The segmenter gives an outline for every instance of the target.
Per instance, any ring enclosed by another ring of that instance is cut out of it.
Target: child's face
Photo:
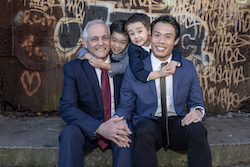
[[[124,34],[116,32],[113,32],[111,36],[111,49],[114,54],[118,54],[124,51],[126,48],[129,42],[128,36]]]
[[[134,22],[136,23],[131,23],[127,25],[127,32],[129,36],[132,43],[138,46],[149,46],[150,42],[149,37],[149,33],[150,33],[148,29],[146,29],[146,27],[140,22]]]

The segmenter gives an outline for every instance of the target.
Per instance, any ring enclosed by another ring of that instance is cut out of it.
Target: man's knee
[[[147,140],[153,139],[153,135],[152,134],[147,127],[143,126],[138,127],[135,131],[134,136],[134,140],[142,139]]]
[[[142,145],[142,143],[146,144],[150,143],[154,143],[157,139],[156,140],[157,136],[156,134],[158,134],[157,127],[151,126],[145,126],[145,124],[139,124],[139,126],[135,127],[134,132],[134,140],[136,144],[139,141]]]
[[[64,128],[61,132],[59,136],[59,140],[60,142],[66,140],[64,141],[70,142],[70,141],[74,142],[76,140],[82,140],[83,143],[84,141],[84,136],[80,128],[76,125],[68,125],[68,126]]]
[[[187,138],[193,139],[197,141],[200,139],[201,140],[203,140],[207,138],[207,131],[201,122],[197,123],[195,123],[191,124],[190,128],[189,129],[189,137]]]

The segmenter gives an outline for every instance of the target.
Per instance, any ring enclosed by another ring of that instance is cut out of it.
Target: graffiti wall
[[[177,47],[183,52],[182,56],[193,61],[198,73],[205,103],[208,112],[221,113],[229,111],[236,111],[244,109],[250,100],[250,10],[250,0],[112,0],[106,0],[102,1],[94,0],[3,0],[2,3],[0,35],[1,39],[0,54],[0,73],[2,77],[3,101],[12,104],[14,108],[23,109],[28,109],[36,111],[52,111],[57,109],[63,85],[63,77],[62,68],[65,63],[75,58],[79,48],[83,47],[82,31],[85,25],[88,21],[96,18],[102,19],[109,24],[118,19],[126,19],[136,12],[147,14],[153,20],[157,17],[163,14],[170,14],[175,16],[181,26],[181,34],[180,41]],[[9,48],[4,51],[3,48]]]

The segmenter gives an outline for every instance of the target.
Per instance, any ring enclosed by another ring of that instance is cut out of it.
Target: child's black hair
[[[127,32],[125,30],[125,26],[126,20],[116,20],[118,21],[114,21],[110,26],[110,28],[111,36],[113,32],[121,33],[122,34],[127,35]]]

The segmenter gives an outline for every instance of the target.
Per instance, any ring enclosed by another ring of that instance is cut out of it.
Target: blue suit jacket
[[[104,120],[104,116],[102,100],[101,92],[97,76],[94,68],[89,64],[87,60],[81,60],[75,59],[65,64],[63,69],[64,75],[64,86],[61,99],[60,100],[59,111],[60,115],[68,124],[72,124],[77,125],[81,128],[83,132],[90,140],[93,139],[92,136],[95,131]],[[122,80],[123,75],[116,75],[113,80],[114,80],[114,87],[115,105],[117,109],[118,104],[120,87]]]
[[[150,74],[151,70],[144,67],[144,66],[141,61],[147,57],[149,57],[150,53],[149,53],[141,47],[133,44],[131,41],[128,47],[129,62],[129,66],[130,66],[132,72],[137,79],[143,82],[147,82],[148,75]],[[181,65],[182,63],[182,59],[181,54],[182,54],[180,50],[175,47],[174,46],[172,53],[172,60],[179,62]]]
[[[134,126],[141,118],[145,118],[158,119],[154,115],[158,105],[157,98],[157,94],[154,80],[150,81],[146,83],[140,81],[136,79],[132,73],[130,68],[127,68],[124,75],[123,82],[121,88],[120,103],[117,110],[116,109],[116,114],[120,116],[124,116],[127,121],[132,119]],[[201,88],[199,82],[196,70],[192,62],[186,59],[182,59],[182,66],[178,68],[173,76],[173,97],[175,110],[179,116],[184,116],[188,113],[185,109],[186,103],[189,110],[193,107],[200,106],[204,107]],[[150,55],[147,58],[143,60],[144,67],[148,70],[152,70]]]

